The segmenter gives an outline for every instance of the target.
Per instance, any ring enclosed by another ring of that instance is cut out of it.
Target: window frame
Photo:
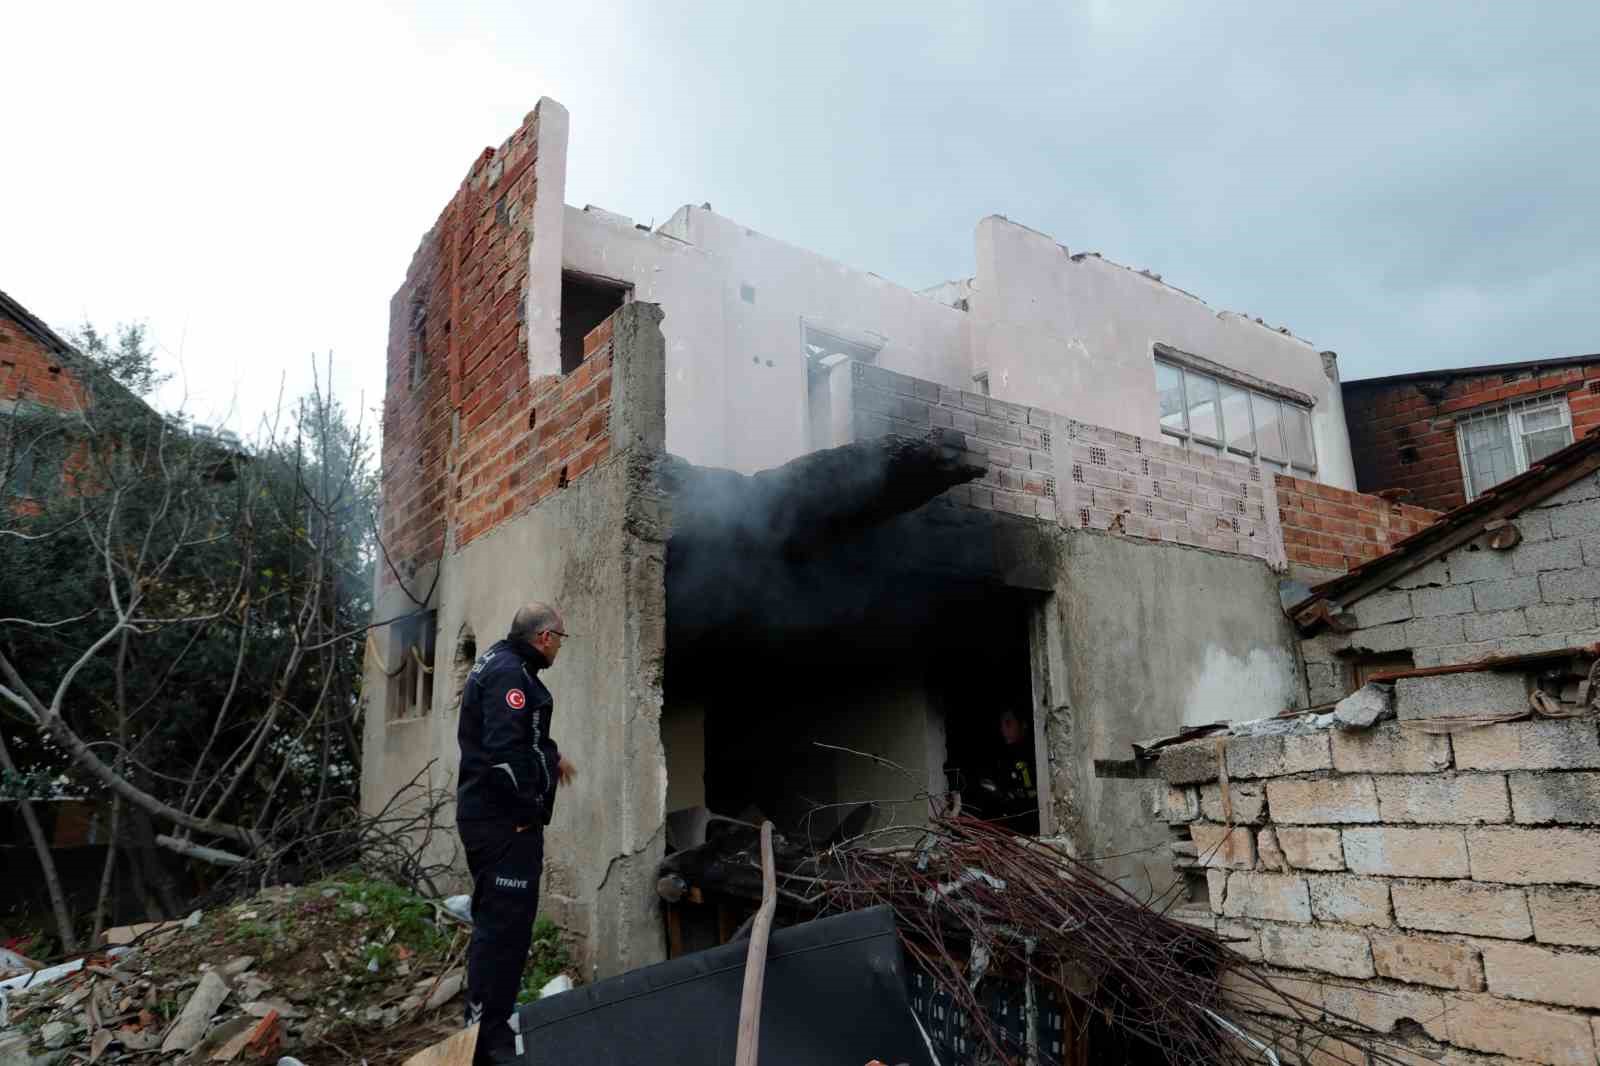
[[[1307,403],[1283,390],[1268,388],[1241,375],[1230,375],[1208,366],[1195,366],[1172,350],[1159,345],[1153,357],[1153,365],[1178,372],[1182,429],[1161,423],[1161,435],[1171,438],[1186,450],[1201,450],[1208,454],[1231,455],[1280,471],[1315,477],[1319,466],[1312,420],[1314,401]],[[1190,380],[1191,376],[1208,380],[1214,386],[1216,437],[1192,431],[1190,427]],[[1226,410],[1225,391],[1228,387],[1239,390],[1248,398],[1245,406],[1249,421],[1249,450],[1233,445]],[[1276,405],[1278,432],[1283,453],[1281,460],[1263,454],[1257,421],[1257,404]],[[1289,421],[1303,415],[1310,465],[1295,459],[1288,432]],[[1158,422],[1161,416],[1158,396]]]
[[[1454,428],[1464,493],[1468,503],[1495,486],[1489,485],[1480,488],[1474,485],[1465,436],[1467,424],[1499,418],[1505,419],[1510,440],[1514,471],[1505,481],[1527,472],[1532,465],[1527,455],[1522,419],[1526,414],[1550,408],[1556,408],[1561,413],[1561,427],[1567,430],[1567,447],[1576,439],[1567,389],[1546,392],[1483,406],[1456,415]]]

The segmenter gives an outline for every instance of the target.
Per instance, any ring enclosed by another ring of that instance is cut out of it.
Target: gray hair
[[[560,616],[554,608],[542,602],[532,602],[516,611],[506,639],[530,642],[543,632],[560,628],[561,621]]]

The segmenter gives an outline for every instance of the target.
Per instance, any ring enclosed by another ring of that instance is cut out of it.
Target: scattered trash
[[[552,979],[541,988],[539,996],[541,999],[560,994],[571,990],[575,986],[569,975],[561,974]]]
[[[182,929],[193,929],[199,926],[202,919],[203,911],[197,909],[190,914],[182,923]]]
[[[462,894],[449,897],[444,900],[441,905],[446,916],[466,924],[471,924],[471,895]]]
[[[443,977],[428,996],[425,1002],[426,1010],[435,1010],[451,1000],[461,991],[464,983],[464,972],[457,970]]]
[[[211,1018],[230,993],[228,983],[214,971],[209,971],[202,976],[199,984],[186,1003],[162,1045],[163,1054],[190,1051],[205,1037]]]

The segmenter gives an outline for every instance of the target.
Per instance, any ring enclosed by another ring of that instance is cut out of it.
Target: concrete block
[[[1356,926],[1387,927],[1391,924],[1390,882],[1384,879],[1349,876],[1312,876],[1307,878],[1313,915],[1318,921],[1343,923]]]
[[[1157,765],[1164,779],[1171,785],[1193,784],[1216,780],[1219,774],[1219,759],[1216,742],[1211,740],[1202,740],[1173,746],[1162,749]]]
[[[1231,828],[1203,823],[1195,823],[1190,826],[1191,837],[1197,849],[1197,860],[1201,865],[1209,867],[1249,870],[1255,866],[1256,853],[1253,832],[1247,828]]]
[[[1440,646],[1436,648],[1419,648],[1414,651],[1414,665],[1420,668],[1428,668],[1469,663],[1491,657],[1500,654],[1497,645],[1492,642]]]
[[[1271,827],[1261,829],[1257,836],[1257,852],[1260,867],[1268,871],[1285,872],[1288,868],[1287,861],[1278,843],[1275,829]]]
[[[1534,543],[1522,543],[1511,551],[1514,572],[1519,575],[1536,574],[1548,571],[1557,571],[1577,569],[1583,565],[1581,542],[1578,538],[1563,538]]]
[[[1508,553],[1480,547],[1473,549],[1460,549],[1447,556],[1451,581],[1457,585],[1505,579],[1515,576],[1512,561]]]
[[[1535,886],[1527,890],[1535,937],[1540,942],[1600,948],[1600,889]]]
[[[1290,868],[1306,870],[1337,871],[1344,869],[1341,835],[1338,829],[1285,826],[1274,826],[1276,842]]]
[[[1230,778],[1265,778],[1332,768],[1330,744],[1326,733],[1232,738],[1227,745],[1227,768]]]
[[[1235,953],[1253,962],[1261,962],[1263,958],[1258,927],[1243,921],[1219,919],[1216,926],[1217,936]]]
[[[1600,599],[1600,570],[1586,568],[1575,570],[1546,572],[1538,575],[1541,597],[1547,603],[1557,603],[1577,601],[1592,601]]]
[[[1393,1033],[1402,1021],[1408,1020],[1421,1026],[1428,1035],[1437,1040],[1446,1040],[1448,1032],[1442,993],[1415,986],[1399,984],[1371,983],[1363,985],[1327,985],[1323,997],[1326,1011],[1381,1033]]]
[[[1350,635],[1325,631],[1301,642],[1301,653],[1307,663],[1316,663],[1335,664],[1339,670],[1343,668],[1338,656],[1349,648],[1351,640]]]
[[[1269,925],[1261,927],[1260,934],[1263,961],[1269,964],[1300,969],[1311,969],[1350,978],[1369,978],[1376,975],[1370,944],[1363,933],[1324,927]]]
[[[1525,609],[1528,631],[1533,635],[1582,633],[1596,627],[1596,607],[1592,601],[1577,601],[1569,603],[1534,605]]]
[[[1170,823],[1186,823],[1196,820],[1200,814],[1199,793],[1194,787],[1170,786],[1164,791],[1162,806],[1163,819]]]
[[[1260,782],[1229,782],[1229,811],[1224,811],[1220,782],[1199,787],[1199,800],[1203,816],[1210,821],[1227,822],[1237,825],[1258,823],[1262,820],[1266,810],[1265,785]]]
[[[1600,957],[1534,945],[1505,943],[1483,945],[1483,959],[1489,992],[1498,996],[1582,1008],[1600,1008]]]
[[[1410,646],[1406,636],[1406,626],[1402,623],[1393,623],[1363,629],[1348,635],[1348,648],[1352,650],[1376,653],[1404,650]]]
[[[1488,716],[1526,709],[1530,689],[1528,675],[1518,672],[1469,671],[1456,673],[1399,678],[1396,685],[1397,712],[1401,720]]]
[[[1254,1012],[1260,1012],[1293,1019],[1315,1015],[1321,1010],[1324,999],[1324,985],[1313,977],[1266,970],[1244,977],[1235,969],[1230,969],[1223,975],[1220,983],[1226,1000]]]
[[[1600,768],[1600,736],[1593,718],[1555,720],[1533,720],[1495,725],[1456,732],[1451,740],[1457,769],[1520,770]]]
[[[1464,617],[1456,616],[1414,620],[1405,624],[1407,642],[1412,648],[1461,644],[1466,641]]]
[[[1394,773],[1426,773],[1448,768],[1451,760],[1450,739],[1444,735],[1403,729],[1396,723],[1386,723],[1365,731],[1335,731],[1331,736],[1331,753],[1335,769],[1345,773],[1389,774]]]
[[[1397,589],[1416,589],[1425,587],[1446,585],[1450,583],[1450,576],[1445,559],[1434,559],[1424,566],[1393,581],[1393,587]]]
[[[1449,993],[1444,997],[1448,1020],[1448,1041],[1463,1048],[1509,1056],[1520,1062],[1534,1062],[1554,1066],[1595,1066],[1594,1034],[1587,1018],[1580,1015],[1500,999],[1488,994]]]
[[[1553,535],[1550,522],[1549,512],[1536,509],[1522,512],[1514,518],[1513,522],[1522,534],[1524,543],[1538,542],[1550,539]]]
[[[1344,688],[1342,670],[1334,663],[1308,662],[1306,666],[1306,674],[1309,702],[1312,707],[1336,701],[1344,695]]]
[[[1390,887],[1396,924],[1404,928],[1516,940],[1531,937],[1533,929],[1525,893],[1522,889],[1457,882],[1417,882],[1396,882]]]
[[[1438,938],[1406,934],[1376,933],[1370,937],[1375,967],[1380,976],[1409,983],[1467,991],[1482,991],[1485,987],[1482,953],[1471,944]]]
[[[1343,844],[1347,868],[1356,873],[1403,877],[1462,878],[1468,876],[1468,853],[1463,831],[1458,829],[1374,827],[1344,829]]]
[[[1358,626],[1363,629],[1389,623],[1408,620],[1413,616],[1411,593],[1403,590],[1389,590],[1372,594],[1353,604],[1350,609],[1355,616]]]
[[[1530,631],[1524,608],[1512,610],[1470,615],[1465,619],[1465,637],[1468,642],[1490,641],[1508,637],[1526,635]]]
[[[1580,540],[1584,565],[1590,567],[1600,566],[1600,535],[1584,537]]]
[[[1335,726],[1341,730],[1368,730],[1384,718],[1393,716],[1393,686],[1367,683],[1358,690],[1338,702],[1334,708]]]
[[[1517,884],[1573,884],[1600,885],[1600,829],[1486,827],[1466,831],[1473,880]]]
[[[1251,918],[1274,921],[1309,923],[1312,919],[1307,881],[1301,876],[1236,871],[1229,875],[1223,913],[1229,918]]]
[[[1540,601],[1541,597],[1538,580],[1536,576],[1523,576],[1491,581],[1476,582],[1471,585],[1476,610],[1482,612],[1503,610],[1526,606]]]
[[[1549,497],[1539,505],[1543,513],[1553,514],[1570,504],[1600,498],[1600,474],[1591,473]]]
[[[1284,824],[1321,824],[1370,823],[1379,821],[1378,796],[1371,776],[1353,776],[1305,779],[1278,779],[1267,782],[1268,806],[1274,822]]]
[[[1600,532],[1600,501],[1588,501],[1555,508],[1549,511],[1552,533],[1555,538],[1579,536]]]
[[[1516,822],[1526,824],[1589,824],[1600,823],[1600,772],[1516,772],[1509,775],[1510,791]]]
[[[1415,589],[1411,594],[1414,619],[1419,619],[1466,614],[1474,610],[1473,594],[1469,586],[1462,585],[1444,587]]]
[[[1503,823],[1510,820],[1511,810],[1504,776],[1497,774],[1428,774],[1388,776],[1376,779],[1382,821],[1392,823],[1457,824]]]

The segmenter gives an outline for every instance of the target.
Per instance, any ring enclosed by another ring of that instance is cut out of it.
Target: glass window
[[[1274,399],[1259,393],[1251,393],[1251,405],[1256,427],[1256,431],[1260,454],[1266,458],[1282,461],[1285,457],[1279,418],[1279,403]]]
[[[1474,498],[1495,485],[1525,471],[1533,464],[1569,445],[1573,441],[1570,412],[1564,397],[1547,395],[1464,416],[1458,424],[1457,434],[1468,498]]]
[[[1184,370],[1186,395],[1188,404],[1188,420],[1190,433],[1212,440],[1221,440],[1220,407],[1218,393],[1218,381],[1211,376]]]
[[[1285,403],[1282,407],[1282,415],[1290,461],[1297,467],[1312,471],[1316,468],[1313,440],[1309,412],[1304,409]]]
[[[1528,466],[1565,447],[1572,442],[1571,428],[1567,420],[1565,403],[1527,410],[1520,413],[1520,430]]]
[[[1183,394],[1183,374],[1177,367],[1158,362],[1156,366],[1156,376],[1162,429],[1182,432],[1186,430],[1185,409]]]
[[[1473,419],[1463,424],[1460,431],[1461,447],[1466,463],[1466,473],[1471,485],[1471,495],[1475,495],[1515,475],[1517,471],[1516,457],[1509,426],[1508,413]]]
[[[1227,442],[1230,448],[1246,453],[1254,453],[1255,449],[1253,426],[1250,409],[1250,395],[1245,389],[1223,382],[1221,386],[1222,399],[1223,423],[1227,433]]]

